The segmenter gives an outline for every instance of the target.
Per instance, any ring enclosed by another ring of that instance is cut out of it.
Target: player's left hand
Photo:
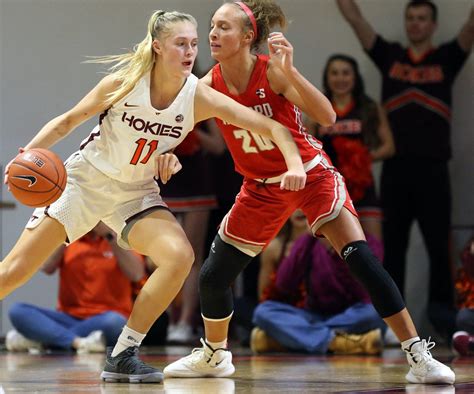
[[[12,159],[10,161],[6,166],[5,170],[4,171],[4,184],[7,185],[9,191],[10,191],[10,187],[8,183],[9,171],[11,166],[13,162],[16,158],[17,157],[25,151],[26,150],[22,147],[21,146],[18,150],[19,153]]]
[[[268,41],[269,53],[270,57],[276,60],[276,65],[284,72],[288,72],[292,70],[293,64],[293,48],[289,41],[287,40],[281,32],[272,32],[269,36]]]
[[[160,155],[155,158],[155,176],[161,180],[164,185],[169,181],[171,177],[182,169],[182,165],[176,155],[172,153],[165,153]]]
[[[285,190],[296,191],[301,190],[305,187],[307,175],[303,168],[300,170],[289,170],[284,174],[280,184],[280,189]]]

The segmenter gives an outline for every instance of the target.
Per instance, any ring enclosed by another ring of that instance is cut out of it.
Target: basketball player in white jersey
[[[59,200],[47,207],[37,209],[13,249],[0,264],[0,300],[29,280],[53,251],[64,242],[73,242],[91,229],[101,220],[117,233],[119,244],[151,258],[158,267],[147,281],[137,299],[129,319],[115,347],[109,350],[102,378],[107,381],[146,382],[161,382],[162,372],[145,364],[138,358],[138,347],[153,323],[165,310],[176,295],[189,272],[194,260],[193,251],[182,229],[161,198],[154,177],[158,177],[165,183],[181,168],[175,156],[168,152],[180,143],[197,122],[214,117],[247,130],[252,130],[273,141],[284,155],[288,170],[281,181],[281,189],[298,190],[304,188],[306,177],[300,156],[288,130],[278,123],[243,106],[200,82],[191,72],[197,53],[196,21],[191,15],[175,12],[156,11],[150,18],[147,37],[130,53],[97,59],[100,63],[114,63],[109,74],[72,109],[48,122],[23,150],[51,147],[83,122],[101,112],[99,124],[66,163],[68,176],[67,187]],[[7,166],[5,179],[9,178]]]

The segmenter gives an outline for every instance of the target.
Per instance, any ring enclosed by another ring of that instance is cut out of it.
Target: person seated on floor
[[[276,351],[290,351],[323,354],[329,352],[340,354],[378,354],[383,350],[382,331],[386,326],[370,302],[370,298],[359,282],[352,277],[346,264],[329,245],[326,240],[317,239],[308,234],[304,234],[295,241],[289,255],[283,258],[278,268],[272,287],[267,292],[267,300],[258,305],[254,313],[254,327],[251,337],[251,348],[255,354]],[[382,249],[380,241],[368,233],[367,242],[377,257],[382,260]]]
[[[117,245],[115,233],[101,221],[96,227],[83,237],[67,246],[60,246],[41,268],[45,273],[50,275],[59,270],[59,289],[57,310],[50,309],[24,303],[14,303],[9,310],[9,317],[15,329],[8,332],[6,338],[6,346],[9,351],[39,350],[43,347],[66,349],[74,349],[79,353],[104,352],[106,346],[115,344],[132,309],[132,283],[140,280],[145,274],[144,258],[132,251],[123,249]]]
[[[278,234],[261,253],[257,258],[259,261],[259,267],[257,273],[257,292],[256,296],[244,295],[234,299],[234,303],[233,326],[238,328],[242,345],[248,347],[250,343],[251,332],[254,327],[253,320],[253,314],[256,307],[259,303],[267,298],[266,295],[267,289],[271,288],[272,279],[276,275],[276,271],[283,257],[288,255],[295,240],[301,235],[305,233],[310,233],[310,229],[305,216],[303,212],[298,209],[292,214]],[[252,266],[250,263],[246,270]],[[250,283],[254,284],[255,280]]]
[[[453,334],[452,345],[454,352],[462,356],[474,356],[474,235],[466,245],[462,252],[461,256],[462,266],[458,273],[458,277],[455,284],[459,309],[456,318],[456,325],[459,330]]]

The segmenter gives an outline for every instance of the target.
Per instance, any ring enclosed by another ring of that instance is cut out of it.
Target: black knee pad
[[[377,258],[370,249],[366,241],[355,241],[345,246],[342,250],[341,255],[347,263],[351,272],[363,285],[370,295],[373,305],[382,318],[389,317],[399,312],[405,308],[405,304],[399,290],[391,277]]]
[[[212,319],[222,319],[227,317],[233,312],[233,298],[231,285],[240,273],[248,264],[252,259],[252,257],[242,252],[236,248],[222,241],[218,234],[212,244],[208,257],[201,268],[199,280],[199,288],[201,308],[201,312],[204,317]]]

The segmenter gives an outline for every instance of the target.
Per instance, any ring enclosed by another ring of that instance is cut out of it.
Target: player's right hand
[[[296,191],[304,189],[306,183],[307,175],[303,168],[300,170],[289,170],[284,174],[282,179],[280,183],[280,189],[292,191]]]
[[[18,150],[19,153],[7,164],[4,173],[4,184],[8,185],[8,179],[9,170],[13,161],[15,160],[17,156],[24,152],[26,150],[22,147],[21,146]],[[8,186],[8,190],[10,190],[10,187]]]
[[[177,156],[172,153],[165,153],[160,155],[155,158],[155,177],[160,179],[163,184],[167,183],[171,177],[182,169],[182,166]]]

